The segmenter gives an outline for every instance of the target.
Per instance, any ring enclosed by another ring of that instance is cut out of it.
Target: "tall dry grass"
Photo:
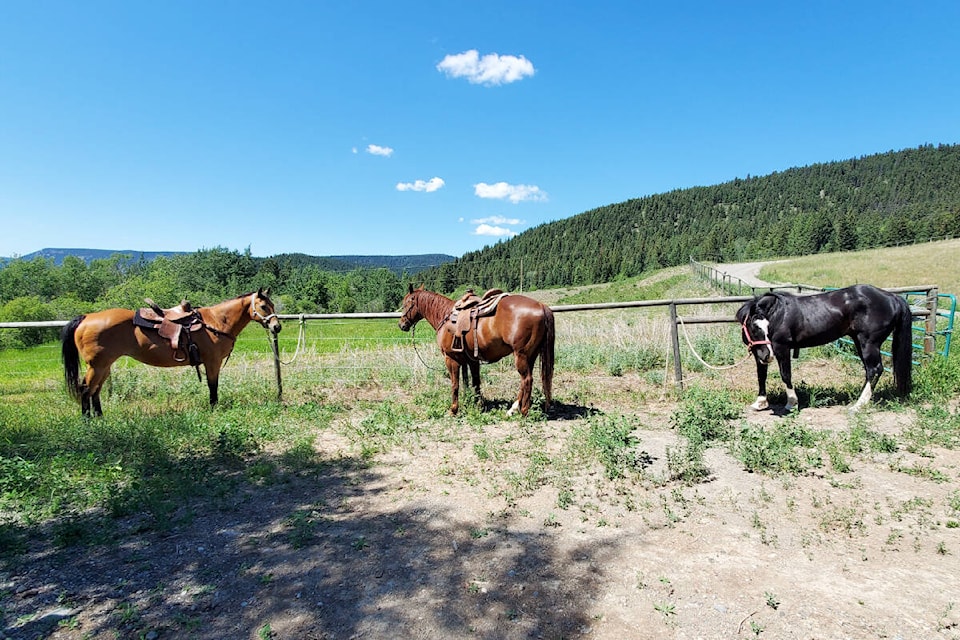
[[[937,285],[942,293],[960,294],[960,238],[916,245],[851,252],[820,254],[784,259],[760,270],[760,278],[769,282],[783,282],[807,284],[820,287],[831,286],[841,287],[859,283],[867,283],[882,287],[899,287],[917,285]]]

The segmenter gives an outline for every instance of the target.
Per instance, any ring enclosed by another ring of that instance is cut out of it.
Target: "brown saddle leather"
[[[471,331],[474,335],[473,346],[473,357],[477,359],[479,352],[479,341],[476,336],[478,322],[479,318],[493,316],[501,299],[510,294],[498,289],[489,289],[481,296],[477,296],[472,289],[468,289],[462,297],[455,302],[453,310],[450,315],[447,327],[453,334],[453,340],[451,346],[452,351],[460,352],[464,351],[467,341],[467,336]]]
[[[160,336],[169,342],[172,349],[176,352],[181,350],[180,340],[182,335],[186,335],[187,343],[186,352],[191,364],[195,366],[199,364],[199,354],[188,333],[198,331],[204,327],[199,311],[193,308],[187,300],[183,300],[178,306],[167,309],[162,309],[148,297],[145,301],[149,306],[136,310],[134,317],[134,324],[144,329],[157,331]]]

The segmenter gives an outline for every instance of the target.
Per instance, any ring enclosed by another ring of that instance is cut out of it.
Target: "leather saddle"
[[[168,309],[163,309],[150,299],[146,297],[145,301],[149,306],[136,310],[134,316],[134,325],[143,329],[157,331],[158,335],[168,341],[174,352],[174,357],[180,361],[189,359],[191,366],[198,366],[200,362],[199,351],[189,334],[198,331],[204,327],[203,321],[198,310],[193,308],[188,300],[183,300],[179,305]],[[185,357],[177,358],[177,352],[182,351],[186,353]],[[185,337],[186,346],[181,348],[181,337]]]
[[[501,299],[511,294],[498,289],[489,289],[481,296],[476,295],[472,289],[468,289],[464,295],[454,303],[454,308],[449,317],[447,329],[454,334],[450,351],[463,352],[467,344],[467,335],[473,332],[473,358],[478,358],[479,352],[479,341],[477,337],[477,326],[480,318],[493,316]]]

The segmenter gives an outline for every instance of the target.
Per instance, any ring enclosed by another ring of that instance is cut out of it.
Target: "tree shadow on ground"
[[[34,530],[27,550],[2,569],[2,634],[11,639],[45,637],[53,631],[58,638],[108,637],[167,637],[211,639],[251,637],[320,638],[373,637],[461,637],[494,638],[569,637],[590,629],[590,604],[598,592],[595,568],[616,561],[616,547],[585,544],[560,550],[551,532],[506,515],[472,520],[452,502],[397,493],[396,481],[352,458],[318,459],[315,467],[278,475],[265,484],[243,481],[218,499],[188,499],[175,516],[178,524],[166,530],[142,530],[135,516],[117,523],[128,530],[112,545],[56,547]]]

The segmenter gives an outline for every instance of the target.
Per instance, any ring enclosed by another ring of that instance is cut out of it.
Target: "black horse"
[[[787,394],[786,411],[794,409],[799,402],[791,380],[790,350],[797,357],[799,349],[827,344],[846,336],[852,339],[865,370],[866,383],[860,396],[850,410],[855,411],[871,399],[873,391],[883,371],[880,348],[883,342],[892,333],[892,362],[896,392],[903,397],[909,393],[912,385],[912,312],[904,298],[870,285],[861,284],[815,295],[797,296],[783,292],[766,293],[746,303],[738,310],[736,317],[742,328],[742,339],[756,359],[759,390],[758,397],[751,407],[756,410],[767,409],[766,384],[768,366],[775,356]]]

